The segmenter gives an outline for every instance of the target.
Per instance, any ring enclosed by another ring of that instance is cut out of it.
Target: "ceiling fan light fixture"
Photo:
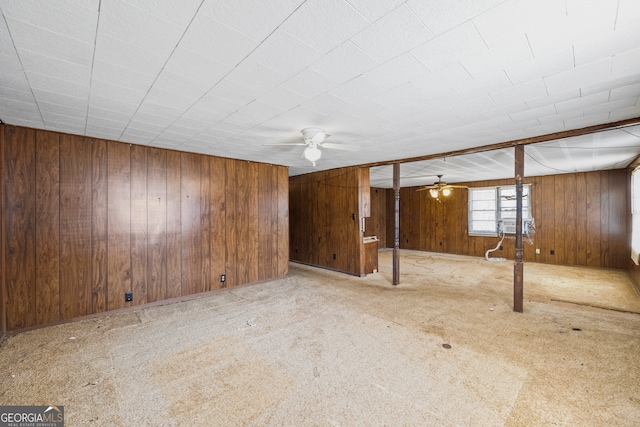
[[[434,188],[433,188],[429,190],[430,195],[434,198],[438,198],[438,190]]]
[[[442,191],[443,195],[445,196],[449,196],[451,193],[451,189],[447,188],[444,188]]]
[[[315,162],[320,159],[321,155],[321,152],[315,144],[307,147],[304,151],[304,157],[308,160],[312,162],[315,167]]]

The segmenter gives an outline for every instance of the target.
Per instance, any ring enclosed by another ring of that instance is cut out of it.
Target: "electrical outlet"
[[[333,259],[336,260],[336,257],[337,259],[335,252],[333,255]]]
[[[538,248],[535,249],[535,254],[539,255],[540,253],[540,249]]]
[[[226,280],[226,276],[225,274],[221,274],[220,277],[220,282],[224,283]]]
[[[554,250],[550,250],[550,255],[555,255],[555,251]]]
[[[133,297],[133,293],[131,292],[125,292],[125,302],[131,302]]]

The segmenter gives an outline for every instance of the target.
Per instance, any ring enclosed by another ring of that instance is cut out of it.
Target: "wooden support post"
[[[523,255],[522,224],[522,202],[523,188],[524,166],[524,146],[520,145],[515,145],[515,170],[516,192],[516,235],[515,250],[514,277],[514,311],[523,313]]]
[[[400,238],[400,189],[400,163],[393,163],[393,185],[395,204],[394,227],[394,238],[393,261],[393,280],[392,284],[395,286],[399,284],[400,278],[400,273],[399,271],[400,261],[399,242]]]

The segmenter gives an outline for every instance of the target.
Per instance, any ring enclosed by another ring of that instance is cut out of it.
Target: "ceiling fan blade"
[[[429,186],[424,186],[420,188],[417,190],[415,191],[423,191],[427,190],[436,189],[437,191],[438,187],[436,186],[431,185]]]
[[[327,134],[320,130],[318,130],[318,132],[313,135],[310,140],[313,143],[319,144],[323,142],[326,138],[330,137],[332,135]]]
[[[261,144],[264,146],[302,146],[307,145],[306,143],[302,142],[298,143],[269,143]]]
[[[357,151],[361,148],[357,146],[350,145],[331,143],[323,143],[318,145],[321,145],[319,146],[325,148],[341,150],[346,151],[353,151],[351,152]]]
[[[456,188],[465,189],[469,188],[467,186],[457,185],[447,185],[444,187],[454,189]]]

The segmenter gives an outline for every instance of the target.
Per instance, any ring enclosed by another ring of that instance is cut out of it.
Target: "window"
[[[632,233],[631,256],[633,262],[637,265],[639,264],[640,250],[640,166],[632,172],[631,179],[631,197],[632,219]]]
[[[480,236],[498,236],[498,222],[501,220],[512,220],[515,224],[516,212],[516,191],[515,184],[511,186],[474,188],[469,188],[469,201],[468,234]],[[530,183],[523,185],[523,219],[531,219]]]

